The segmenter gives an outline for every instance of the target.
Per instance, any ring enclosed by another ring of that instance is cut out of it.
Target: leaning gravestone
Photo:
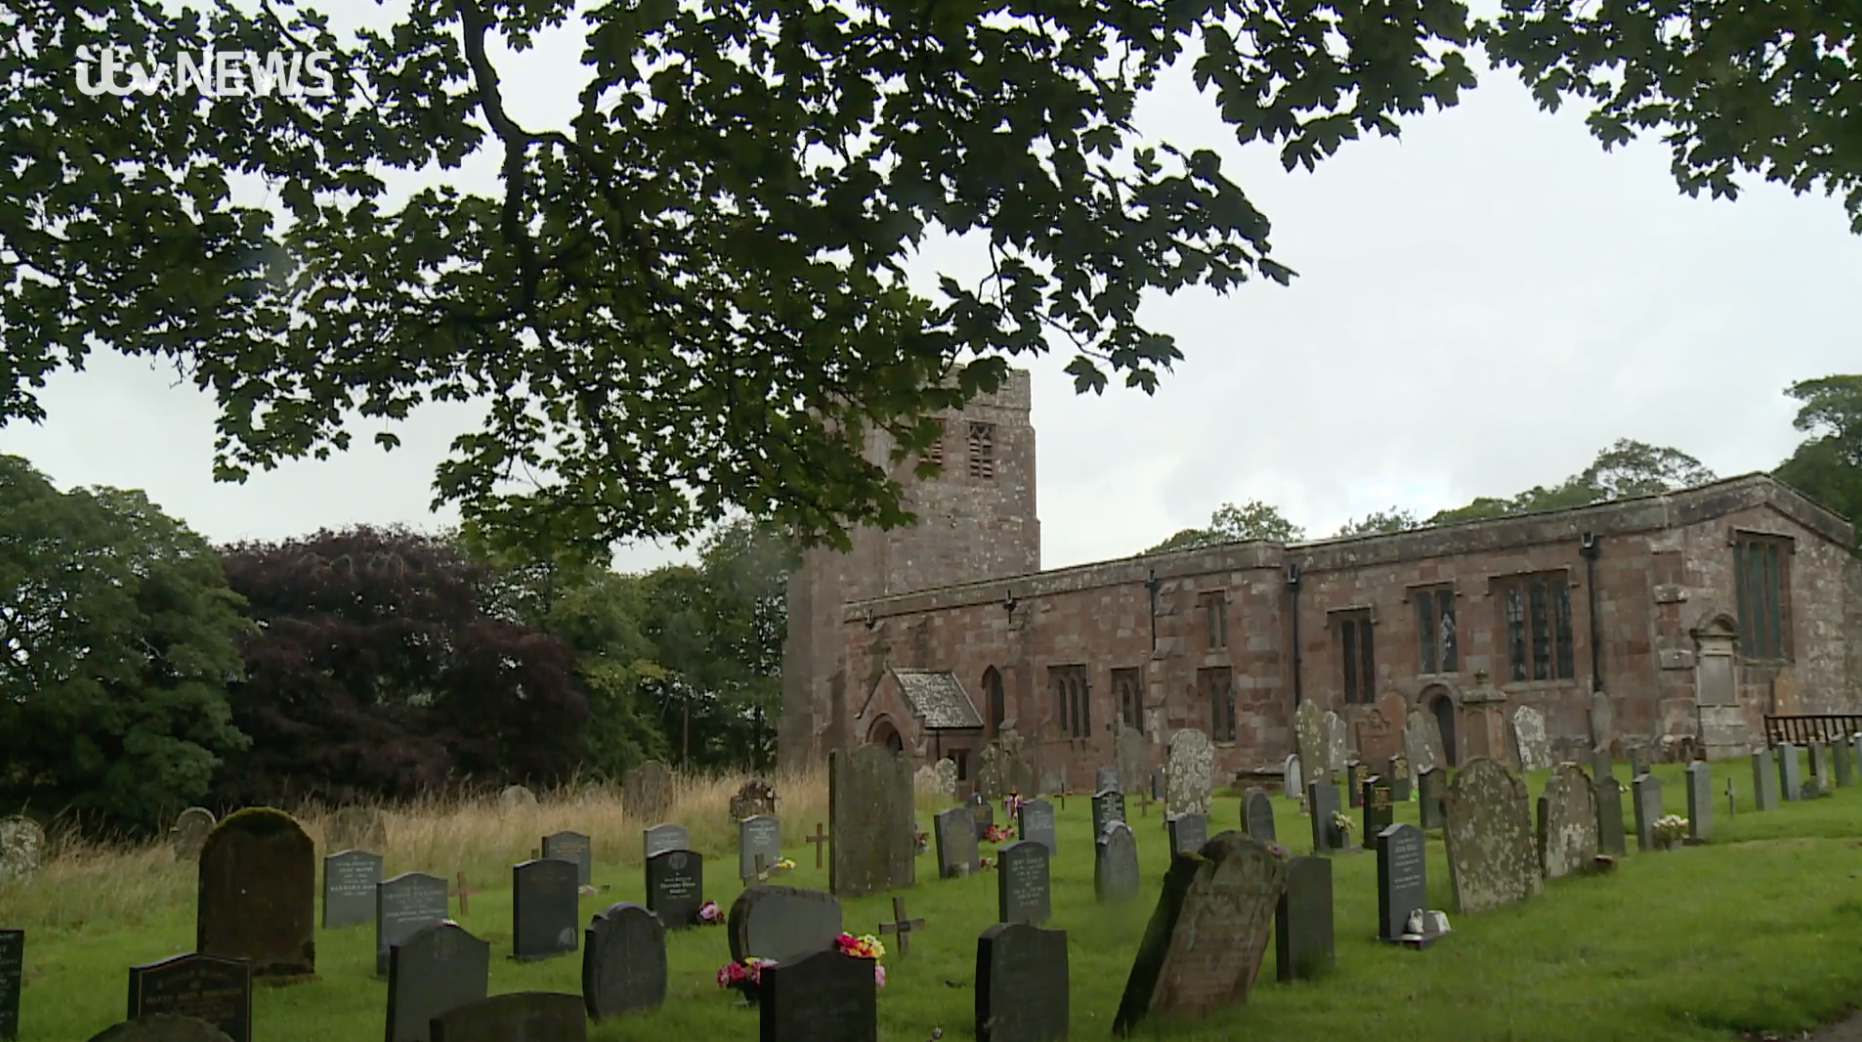
[[[0,819],[0,883],[31,878],[40,867],[46,842],[43,828],[35,820],[17,815]]]
[[[1018,839],[1025,841],[1038,842],[1047,847],[1051,856],[1057,852],[1057,837],[1054,810],[1051,804],[1041,799],[1033,799],[1022,802],[1017,808]]]
[[[1403,726],[1403,750],[1412,771],[1418,773],[1427,770],[1437,770],[1444,766],[1439,728],[1434,718],[1420,710],[1413,710],[1408,713]]]
[[[1161,898],[1137,953],[1113,1027],[1115,1034],[1126,1035],[1147,1015],[1199,1014],[1221,1005],[1245,1003],[1260,968],[1276,910],[1286,886],[1287,863],[1266,846],[1234,830],[1214,837],[1203,849],[1201,857],[1175,859],[1163,885]]]
[[[741,963],[752,956],[784,963],[815,952],[834,948],[836,937],[843,932],[843,914],[838,900],[827,892],[793,887],[763,885],[748,887],[735,899],[728,916],[728,942],[732,960]]]
[[[1283,795],[1289,799],[1299,799],[1304,793],[1303,773],[1299,756],[1291,755],[1283,762]]]
[[[1381,831],[1374,842],[1377,853],[1379,928],[1379,940],[1391,943],[1400,943],[1412,911],[1426,910],[1427,899],[1425,843],[1423,830],[1409,823],[1391,824]]]
[[[1450,784],[1446,798],[1447,819],[1444,830],[1451,882],[1460,913],[1471,914],[1510,904],[1540,894],[1543,885],[1535,850],[1534,836],[1524,783],[1500,764],[1478,757],[1464,766]]]
[[[1325,735],[1325,758],[1322,764],[1323,769],[1328,777],[1345,770],[1350,757],[1348,728],[1335,712],[1327,711],[1322,718],[1323,727]]]
[[[1340,803],[1336,784],[1316,781],[1308,784],[1308,803],[1312,835],[1313,853],[1318,854],[1345,849],[1346,835],[1335,823],[1335,816],[1339,813]]]
[[[1127,900],[1136,895],[1140,887],[1137,851],[1135,837],[1127,824],[1120,821],[1109,824],[1096,841],[1094,875],[1096,897],[1101,903]]]
[[[432,1042],[587,1042],[587,1019],[583,999],[578,995],[540,992],[517,992],[498,995],[453,1009],[432,1020]]]
[[[1417,773],[1417,796],[1419,824],[1424,830],[1438,830],[1445,826],[1445,807],[1444,803],[1445,789],[1444,771],[1438,768],[1430,768]]]
[[[1335,959],[1334,909],[1331,859],[1321,856],[1298,856],[1288,860],[1287,883],[1276,912],[1276,957],[1277,979],[1283,982],[1317,977],[1331,967]]]
[[[997,868],[998,922],[1040,924],[1047,921],[1051,913],[1049,866],[1049,855],[1046,847],[1035,842],[1017,841],[1005,845],[1000,849]]]
[[[214,829],[203,848],[199,862],[196,951],[201,954],[250,961],[253,977],[310,975],[315,972],[316,863],[314,842],[289,814],[269,808],[251,808],[231,814]]]
[[[1115,758],[1122,791],[1130,795],[1142,794],[1148,771],[1149,758],[1144,732],[1127,725],[1121,724],[1115,742]]]
[[[915,883],[916,830],[909,762],[904,755],[878,745],[866,745],[850,754],[836,749],[829,754],[829,789],[831,833],[830,890],[840,896],[860,896],[908,888]]]
[[[1208,839],[1207,819],[1205,815],[1194,813],[1186,813],[1167,819],[1167,827],[1171,850],[1173,855],[1198,852]]]
[[[1705,842],[1711,834],[1711,815],[1713,798],[1711,769],[1705,761],[1694,761],[1686,767],[1687,800],[1689,820],[1689,840],[1696,842]]]
[[[24,929],[0,929],[0,1039],[15,1040],[19,1037],[20,1002],[24,973]]]
[[[940,812],[934,816],[933,825],[935,836],[940,878],[951,878],[967,876],[981,870],[977,837],[971,812],[966,807],[955,807]]]
[[[1165,810],[1167,818],[1187,814],[1208,815],[1211,806],[1213,765],[1213,748],[1208,736],[1198,729],[1187,728],[1175,732],[1170,741],[1167,771],[1167,792]]]
[[[211,1024],[196,1018],[169,1014],[153,1014],[117,1024],[91,1037],[90,1042],[230,1042],[229,1036]]]
[[[623,806],[628,815],[636,821],[660,821],[666,818],[672,807],[672,774],[666,765],[656,760],[648,760],[638,767],[626,772],[623,777]]]
[[[325,845],[328,850],[337,851],[356,849],[380,853],[387,849],[386,821],[378,807],[353,805],[340,808],[330,815],[325,831]]]
[[[1605,855],[1621,856],[1626,853],[1626,841],[1622,811],[1622,786],[1613,776],[1607,775],[1600,781],[1593,784],[1597,813],[1598,851]]]
[[[1103,790],[1092,796],[1091,811],[1094,838],[1104,834],[1105,829],[1113,823],[1126,821],[1126,810],[1123,794],[1110,790]]]
[[[665,822],[643,830],[643,859],[648,859],[665,851],[692,848],[688,830],[682,825]]]
[[[780,963],[762,969],[760,993],[760,1039],[764,1042],[877,1042],[875,962],[832,950],[817,952],[790,963]]]
[[[1295,753],[1304,769],[1316,775],[1324,774],[1327,754],[1326,734],[1323,723],[1323,710],[1312,700],[1303,700],[1295,711]],[[1304,789],[1295,789],[1295,793],[1303,793]]]
[[[426,928],[448,921],[450,895],[447,881],[442,877],[420,872],[408,872],[380,882],[372,896],[372,908],[376,931],[376,974],[383,976],[389,973],[392,949]]]
[[[427,925],[392,947],[387,968],[387,1042],[430,1042],[430,1021],[450,1010],[486,999],[489,985],[490,945],[452,922]]]
[[[1264,843],[1276,843],[1276,833],[1272,802],[1265,791],[1257,787],[1250,787],[1242,800],[1242,823],[1246,832],[1253,838]]]
[[[978,1042],[1064,1042],[1068,1038],[1070,986],[1066,932],[1058,930],[1047,930],[1023,923],[1001,922],[984,930],[978,941],[975,987],[975,1035]]]
[[[197,861],[201,850],[216,823],[216,818],[212,812],[200,807],[191,807],[181,812],[169,833],[176,860],[187,862]]]
[[[1546,878],[1553,879],[1589,869],[1599,851],[1599,834],[1596,795],[1591,782],[1577,765],[1563,764],[1553,772],[1538,802],[1537,840],[1541,868]]]
[[[1632,781],[1632,804],[1634,811],[1639,850],[1646,851],[1656,849],[1658,838],[1653,825],[1662,816],[1663,808],[1660,781],[1652,775],[1643,774]]]
[[[189,1017],[211,1024],[235,1042],[248,1042],[251,1038],[252,983],[251,966],[246,961],[189,953],[129,968],[128,1018],[132,1020],[152,1014],[166,1014]]]
[[[633,1011],[661,1007],[667,994],[668,976],[665,929],[655,914],[636,904],[619,902],[593,917],[585,932],[582,977],[583,995],[588,1016],[598,1021]]]
[[[1801,766],[1796,746],[1788,742],[1780,742],[1776,748],[1780,785],[1784,801],[1795,801],[1802,798]]]
[[[541,838],[541,856],[546,859],[567,860],[577,865],[578,875],[578,886],[589,886],[592,879],[592,844],[589,836],[574,831],[563,831]]]
[[[1543,715],[1536,707],[1523,705],[1516,708],[1513,715],[1513,730],[1522,769],[1526,771],[1535,771],[1549,768],[1553,763]]]
[[[759,863],[766,874],[781,858],[780,827],[778,818],[768,815],[755,815],[739,820],[739,863],[740,881],[747,881],[759,877]]]
[[[323,908],[322,925],[324,929],[335,929],[368,923],[373,919],[375,910],[375,888],[382,876],[382,856],[368,851],[347,850],[326,856],[323,860]]]
[[[1776,810],[1779,804],[1780,782],[1773,751],[1767,748],[1751,753],[1755,809],[1762,812]]]
[[[648,859],[645,866],[646,905],[669,931],[694,926],[704,902],[703,859],[701,854],[688,850],[672,850],[659,853]]]
[[[576,865],[557,859],[536,859],[513,866],[513,958],[522,961],[544,959],[575,951],[579,941],[579,888]]]

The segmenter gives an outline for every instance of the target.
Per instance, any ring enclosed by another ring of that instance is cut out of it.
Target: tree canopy
[[[1794,384],[1785,393],[1803,404],[1794,420],[1796,428],[1810,435],[1774,473],[1777,478],[1856,524],[1862,525],[1862,375],[1836,375]],[[1862,539],[1858,540],[1858,551],[1862,553]]]
[[[1259,500],[1252,500],[1240,506],[1227,502],[1213,511],[1207,527],[1180,530],[1162,542],[1146,550],[1147,554],[1243,541],[1259,540],[1284,543],[1297,542],[1305,537],[1304,529],[1285,518],[1275,506]]]
[[[1516,68],[1545,104],[1585,104],[1606,146],[1640,130],[1666,135],[1683,189],[1731,193],[1738,168],[1792,185],[1843,191],[1862,222],[1850,16],[1801,0],[1764,6],[1509,0],[1499,18],[1477,24],[1460,2],[1161,4],[1125,0],[1057,7],[1002,0],[609,4],[581,13],[583,89],[560,125],[527,125],[506,108],[495,45],[519,49],[577,17],[573,0],[453,0],[386,15],[355,37],[333,31],[316,3],[182,9],[152,1],[13,0],[0,6],[0,130],[15,161],[0,165],[0,421],[42,417],[36,388],[95,349],[166,358],[219,402],[217,476],[230,481],[287,459],[349,448],[356,425],[405,416],[423,401],[475,399],[490,403],[486,426],[459,439],[436,475],[436,500],[459,503],[469,522],[544,546],[693,533],[738,511],[775,520],[804,545],[859,523],[902,524],[901,489],[853,443],[882,428],[906,455],[930,444],[929,415],[1000,385],[1009,358],[1060,349],[1080,392],[1119,382],[1150,391],[1181,351],[1139,312],[1146,296],[1293,276],[1272,254],[1267,221],[1211,150],[1143,137],[1134,122],[1135,100],[1180,62],[1238,141],[1276,145],[1286,167],[1311,166],[1354,138],[1398,133],[1398,119],[1452,103],[1475,82],[1466,54],[1477,43]],[[71,70],[113,45],[152,67],[201,50],[328,51],[343,89],[334,96],[204,98],[192,90],[125,98],[73,91]],[[909,287],[905,267],[931,232],[970,236],[987,254],[987,275],[967,281],[943,271],[927,293]],[[478,150],[498,160],[497,188],[481,194],[456,172]],[[236,181],[264,183],[280,212],[232,192]],[[403,200],[390,188],[410,172],[427,183]]]
[[[1536,486],[1508,498],[1478,497],[1465,506],[1441,511],[1429,518],[1429,525],[1591,505],[1629,497],[1658,494],[1696,486],[1717,480],[1716,475],[1693,456],[1674,448],[1656,446],[1621,437],[1597,455],[1585,469],[1554,486]]]

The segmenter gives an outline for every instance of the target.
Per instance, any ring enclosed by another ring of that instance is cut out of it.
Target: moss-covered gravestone
[[[196,950],[201,954],[250,960],[253,977],[310,975],[315,972],[316,862],[314,842],[289,814],[270,808],[249,808],[229,816],[215,827],[202,849],[199,861]]]
[[[1126,1036],[1145,1016],[1204,1012],[1219,1006],[1245,1002],[1258,975],[1288,875],[1287,862],[1266,845],[1237,831],[1219,833],[1196,854],[1177,855],[1166,875],[1159,902],[1143,938],[1114,1023],[1114,1033]]]
[[[1478,757],[1464,766],[1449,785],[1446,800],[1445,842],[1452,886],[1459,911],[1470,915],[1523,900],[1541,893],[1543,882],[1525,784],[1515,774],[1494,761]]]

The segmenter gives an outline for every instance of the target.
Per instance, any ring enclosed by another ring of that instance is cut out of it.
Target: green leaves
[[[1294,543],[1305,538],[1304,528],[1284,518],[1276,506],[1255,499],[1239,506],[1227,502],[1213,512],[1208,528],[1181,530],[1166,540],[1146,550],[1148,554],[1235,542],[1260,540],[1281,543]]]

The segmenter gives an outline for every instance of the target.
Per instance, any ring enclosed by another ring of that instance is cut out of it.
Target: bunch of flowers
[[[784,858],[776,862],[772,867],[774,871],[790,871],[795,869],[796,865],[792,859]]]
[[[1006,824],[989,826],[980,837],[983,841],[993,843],[1000,843],[1008,841],[1013,838],[1010,828]]]
[[[1340,833],[1350,833],[1355,827],[1355,823],[1351,817],[1342,812],[1334,811],[1331,816],[1332,827]]]
[[[928,831],[920,829],[915,832],[915,853],[922,854],[926,852],[929,846],[930,839]]]
[[[885,954],[885,948],[878,938],[870,934],[857,937],[844,933],[837,936],[836,945],[843,954],[875,960],[875,979],[877,987],[884,987],[886,983],[886,973],[879,961]]]
[[[1686,835],[1688,828],[1688,820],[1678,815],[1670,814],[1659,818],[1653,823],[1653,829],[1657,838],[1665,842],[1671,843],[1680,840]]]
[[[1012,793],[1005,797],[1003,802],[1005,817],[1013,821],[1020,807],[1028,801],[1016,794]]]
[[[724,915],[715,901],[705,901],[696,914],[697,922],[710,925],[716,925],[724,922]]]
[[[748,957],[741,963],[733,961],[727,964],[717,972],[717,981],[720,988],[733,988],[746,992],[751,991],[760,985],[761,972],[765,967],[775,964],[773,960]]]
[[[986,870],[996,868],[996,859],[985,857],[979,858],[981,868]]]

